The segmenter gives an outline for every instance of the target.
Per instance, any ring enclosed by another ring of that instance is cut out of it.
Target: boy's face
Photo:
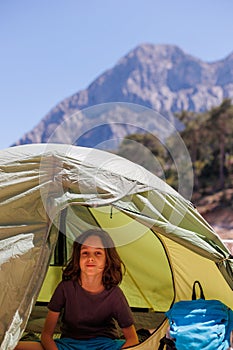
[[[97,236],[90,236],[83,242],[80,253],[80,268],[82,273],[89,275],[98,275],[103,273],[105,267],[106,261],[106,254],[101,239]]]

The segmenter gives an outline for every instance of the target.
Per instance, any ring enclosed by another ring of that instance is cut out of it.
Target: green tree
[[[218,189],[223,189],[225,185],[225,177],[226,159],[226,155],[228,152],[232,152],[232,145],[233,123],[233,107],[230,99],[224,99],[222,103],[218,106],[210,110],[208,119],[206,122],[206,128],[211,136],[210,139],[212,146],[215,161],[218,166]]]
[[[199,178],[207,162],[206,153],[206,149],[203,153],[203,139],[205,139],[205,131],[203,125],[208,117],[207,113],[197,113],[189,111],[182,111],[181,113],[177,113],[176,116],[182,123],[184,125],[184,129],[180,133],[181,136],[189,152],[193,166],[194,182],[194,190],[198,190],[200,187]]]
[[[200,192],[218,190],[233,185],[233,107],[230,99],[225,99],[220,105],[202,113],[196,113],[185,110],[175,115],[182,123],[184,127],[180,134],[189,152],[192,162],[194,178],[194,192]],[[176,138],[172,135],[166,140],[166,144],[162,144],[154,135],[148,133],[146,134],[137,134],[129,135],[124,139],[119,148],[118,154],[132,161],[141,165],[158,176],[165,179],[171,186],[177,189],[178,179],[176,166],[168,150],[177,149]],[[185,164],[181,167],[186,171]]]
[[[123,140],[119,147],[117,154],[126,158],[144,167],[148,170],[160,177],[164,177],[164,168],[166,163],[167,151],[161,142],[153,135],[149,133],[137,133],[135,134],[127,135]]]

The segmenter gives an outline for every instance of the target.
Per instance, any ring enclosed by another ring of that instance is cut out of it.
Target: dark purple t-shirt
[[[114,320],[114,318],[122,329],[130,326],[134,323],[131,311],[127,301],[119,286],[113,287],[109,290],[105,290],[97,294],[93,294],[86,291],[80,286],[78,282],[69,280],[60,282],[55,291],[48,305],[48,307],[51,311],[62,312],[62,323],[61,327],[62,337],[66,337],[78,339],[87,339],[102,336],[112,338],[117,338],[117,333]]]

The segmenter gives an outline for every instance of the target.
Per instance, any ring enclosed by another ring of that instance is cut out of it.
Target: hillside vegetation
[[[233,106],[230,99],[225,99],[220,105],[206,112],[201,113],[189,112],[184,111],[176,115],[185,127],[179,133],[185,144],[190,155],[192,164],[194,181],[194,187],[193,198],[195,199],[219,191],[223,191],[222,204],[228,204],[233,198],[224,197],[224,190],[233,187]],[[160,142],[153,134],[132,134],[125,137],[119,148],[118,154],[128,158],[134,161],[136,156],[144,167],[153,172],[152,165],[149,156],[150,152],[158,160],[165,176],[165,179],[172,187],[177,188],[178,176],[174,162],[168,150],[176,146],[176,141],[171,135],[167,140],[165,145]],[[139,158],[134,152],[135,142],[140,143],[146,148]],[[146,150],[149,151],[147,156]]]
[[[199,113],[183,111],[175,116],[183,123],[184,127],[180,134],[189,152],[192,164],[193,172],[193,191],[191,200],[199,211],[214,228],[221,237],[228,240],[233,238],[233,106],[230,99],[225,99],[220,105],[205,112]],[[166,182],[176,189],[178,186],[178,176],[176,166],[168,151],[172,147],[176,147],[175,141],[172,135],[167,141],[167,147],[161,143],[153,134],[133,134],[126,137],[121,144],[119,149],[118,154],[138,162],[149,170],[156,173],[156,169],[153,169],[153,161],[151,161],[151,154],[156,158],[160,165],[160,172],[162,172]],[[135,152],[135,142],[142,144],[143,146],[140,152]],[[227,243],[233,254],[233,243]]]

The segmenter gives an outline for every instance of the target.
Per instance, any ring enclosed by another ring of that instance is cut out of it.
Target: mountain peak
[[[165,44],[155,45],[147,43],[142,43],[144,44],[139,45],[130,51],[129,53],[119,60],[118,64],[122,64],[126,61],[134,61],[136,60],[144,64],[154,64],[159,61],[162,61],[171,60],[184,57],[185,54],[178,46]]]
[[[99,104],[110,102],[127,102],[141,105],[152,109],[160,113],[166,118],[175,123],[174,113],[184,110],[198,112],[210,109],[212,107],[220,104],[224,98],[233,98],[233,54],[229,55],[226,59],[211,63],[204,62],[197,58],[186,53],[177,46],[163,44],[159,45],[155,45],[148,43],[143,43],[130,51],[123,57],[119,60],[113,68],[107,70],[91,83],[87,89],[80,91],[65,99],[52,109],[41,121],[38,126],[28,133],[20,140],[16,144],[36,142],[46,142],[57,125],[77,111]],[[61,143],[64,139],[61,135]],[[87,122],[83,119],[82,123]]]

